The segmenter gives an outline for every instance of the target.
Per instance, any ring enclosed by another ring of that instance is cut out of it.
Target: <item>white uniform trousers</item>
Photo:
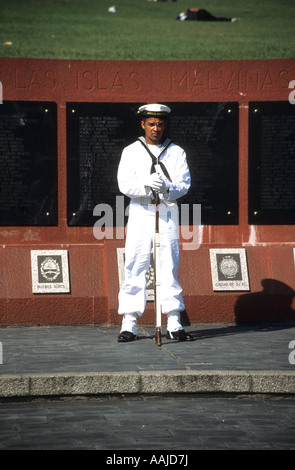
[[[139,317],[143,314],[146,304],[146,276],[150,263],[150,255],[155,233],[155,205],[151,204],[140,204],[141,198],[131,200],[130,206],[125,249],[125,279],[119,294],[119,314],[130,313],[137,313]],[[180,311],[184,310],[184,305],[182,295],[182,289],[178,280],[179,256],[179,242],[178,207],[176,203],[168,205],[162,202],[159,206],[160,259],[160,273],[157,273],[157,279],[160,280],[159,294],[162,308],[162,313],[166,314],[176,310]]]

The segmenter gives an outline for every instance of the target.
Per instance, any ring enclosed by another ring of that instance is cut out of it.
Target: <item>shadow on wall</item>
[[[295,311],[292,307],[292,303],[295,296],[295,291],[288,285],[280,281],[273,279],[265,279],[261,282],[263,291],[241,295],[238,300],[235,307],[235,314],[236,318],[235,325],[209,328],[189,332],[192,334],[196,333],[196,337],[199,339],[213,338],[213,337],[234,335],[241,332],[246,333],[250,331],[271,331],[291,328],[294,327],[295,317]]]
[[[292,307],[292,304],[295,293],[294,289],[282,282],[274,279],[264,279],[261,283],[263,290],[258,292],[241,295],[237,301],[235,307],[235,313],[236,323],[263,322],[276,322],[295,321],[295,311]]]

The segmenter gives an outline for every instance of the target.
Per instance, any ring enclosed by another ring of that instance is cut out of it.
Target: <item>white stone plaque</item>
[[[250,291],[246,253],[245,249],[210,249],[210,253],[211,269],[213,289],[215,291]]]
[[[32,281],[33,293],[46,293],[50,294],[61,293],[69,293],[70,290],[68,259],[68,254],[67,250],[31,250],[31,259]]]
[[[146,300],[149,301],[153,301],[154,299],[154,271],[153,252],[151,252],[150,265],[148,272],[146,276]],[[124,272],[125,260],[125,248],[117,248],[118,271],[119,273],[119,282],[120,288],[122,287],[124,280],[125,276]]]

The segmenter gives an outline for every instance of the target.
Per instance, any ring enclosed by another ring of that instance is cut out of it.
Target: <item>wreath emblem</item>
[[[235,278],[237,274],[239,271],[239,266],[237,262],[232,256],[229,255],[224,257],[219,266],[221,271],[224,276],[230,279]]]
[[[60,273],[60,269],[59,265],[57,261],[50,257],[46,257],[44,261],[41,263],[40,270],[42,277],[51,282],[55,280],[59,275]]]

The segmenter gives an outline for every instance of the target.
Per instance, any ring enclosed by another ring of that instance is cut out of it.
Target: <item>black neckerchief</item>
[[[166,150],[172,142],[171,140],[167,138],[164,142],[162,146],[162,149],[157,159],[156,157],[155,157],[148,147],[144,138],[145,137],[140,137],[139,136],[138,141],[142,144],[149,154],[152,160],[152,164],[150,173],[152,174],[152,173],[156,172],[155,165],[159,164],[164,174],[169,181],[172,181],[168,172],[165,166],[162,162],[159,161],[160,157]]]

